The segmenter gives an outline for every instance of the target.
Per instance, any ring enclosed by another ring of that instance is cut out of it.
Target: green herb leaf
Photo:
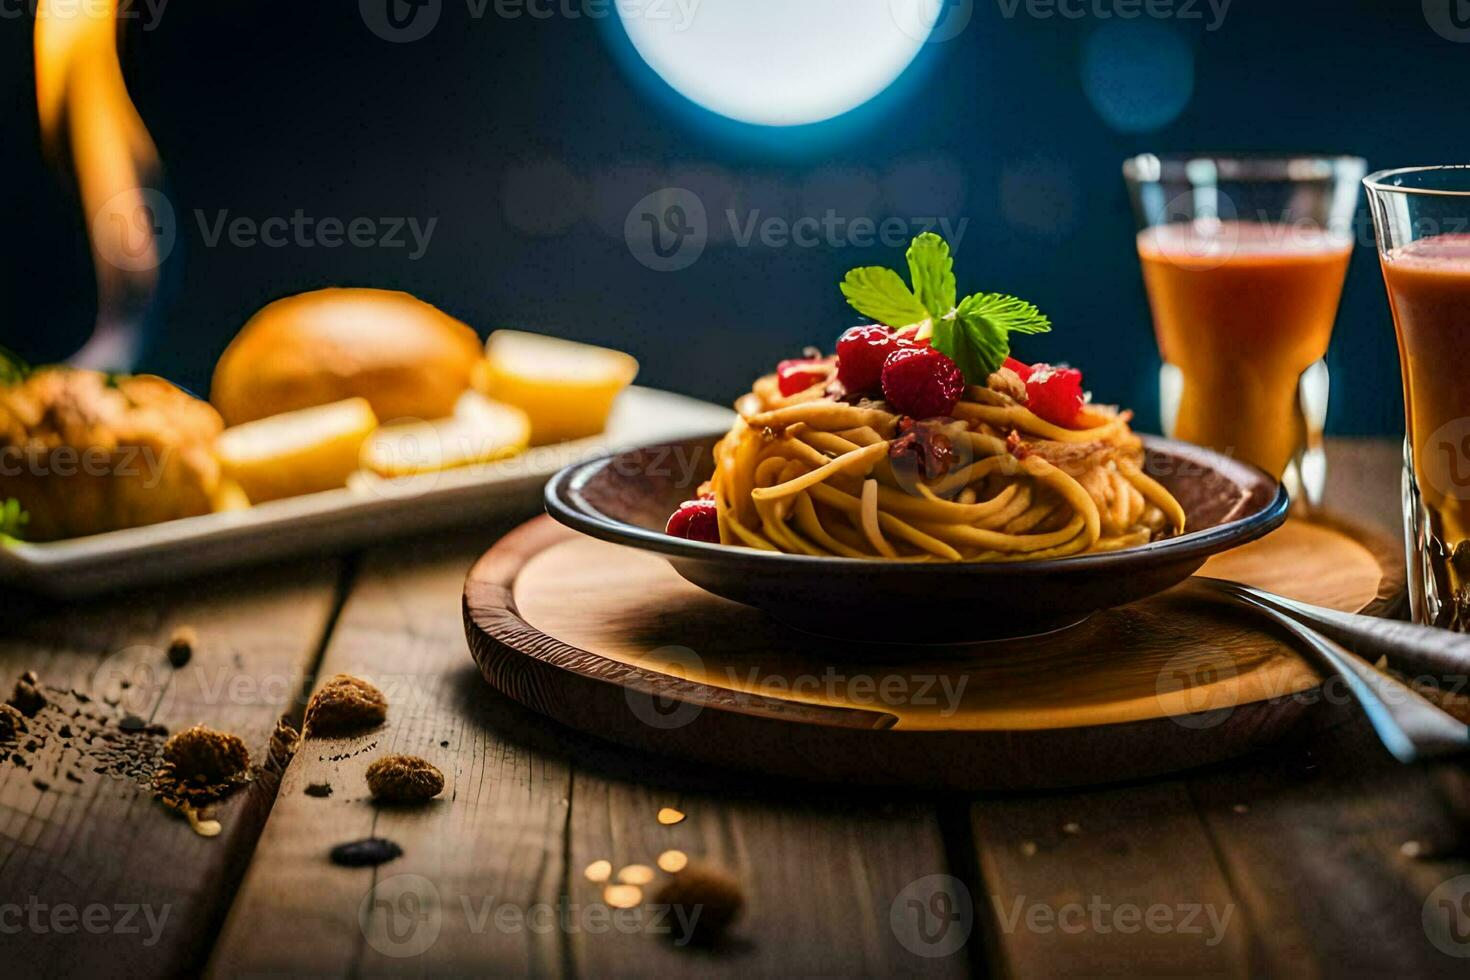
[[[895,271],[879,267],[865,267],[850,270],[839,287],[849,304],[860,313],[881,324],[899,327],[919,322],[929,317],[929,310],[914,295]]]
[[[1050,321],[1034,305],[1014,297],[1001,294],[974,294],[961,301],[954,312],[952,329],[941,331],[937,326],[931,342],[933,347],[950,357],[960,368],[968,383],[976,385],[984,384],[989,375],[1000,368],[1010,351],[1009,334],[1013,332],[1031,334],[1050,331]]]
[[[18,384],[24,381],[31,374],[31,368],[26,362],[7,348],[0,346],[0,386]]]
[[[23,529],[29,522],[29,514],[21,508],[19,500],[9,497],[0,507],[0,538],[8,537],[18,540],[23,539]]]
[[[914,295],[934,318],[943,317],[955,308],[957,292],[951,251],[944,239],[933,233],[927,232],[915,237],[906,254]]]
[[[956,303],[957,290],[950,247],[940,236],[925,232],[914,239],[906,254],[912,285],[912,290],[897,272],[876,266],[850,270],[840,287],[849,304],[865,316],[893,328],[928,322],[918,336],[928,336],[932,347],[954,360],[970,385],[984,385],[990,374],[999,369],[1010,352],[1010,333],[1032,334],[1050,331],[1050,320],[1031,303],[1000,293],[976,293]]]

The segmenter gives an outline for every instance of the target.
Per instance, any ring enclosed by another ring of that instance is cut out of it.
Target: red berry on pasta
[[[954,361],[947,356],[928,347],[907,347],[890,353],[884,364],[881,377],[884,398],[895,411],[921,419],[950,415],[965,389],[964,376]]]

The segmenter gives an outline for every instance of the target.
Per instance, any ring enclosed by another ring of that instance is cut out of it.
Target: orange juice
[[[1303,373],[1326,354],[1351,252],[1351,241],[1290,225],[1232,222],[1163,224],[1140,232],[1137,243],[1163,360],[1179,370],[1183,383],[1177,406],[1165,406],[1165,415],[1174,414],[1170,436],[1236,455],[1280,477],[1314,435],[1300,403],[1299,386]]]
[[[1470,595],[1463,591],[1470,578],[1470,448],[1470,384],[1466,384],[1464,367],[1470,354],[1470,235],[1454,234],[1420,239],[1383,255],[1382,268],[1395,321],[1403,378],[1409,454],[1412,465],[1412,496],[1417,512],[1410,517],[1421,540],[1418,550],[1423,567],[1413,571],[1434,586],[1431,593],[1439,599],[1427,617],[1438,625],[1470,629]]]

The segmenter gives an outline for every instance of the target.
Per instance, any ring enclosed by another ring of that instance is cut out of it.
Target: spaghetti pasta
[[[915,420],[899,414],[885,401],[862,399],[853,404],[828,395],[828,380],[817,377],[809,388],[784,396],[774,375],[760,379],[738,405],[740,416],[714,450],[716,469],[704,493],[714,501],[721,543],[796,554],[894,560],[998,562],[1052,558],[1132,547],[1184,529],[1185,513],[1169,491],[1142,471],[1143,446],[1128,426],[1129,413],[1088,404],[1074,429],[1046,420],[1027,407],[1025,386],[1014,372],[1002,367],[985,386],[968,386],[949,417]]]

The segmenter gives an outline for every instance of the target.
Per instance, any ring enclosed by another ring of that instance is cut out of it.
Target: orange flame
[[[118,0],[42,0],[37,8],[34,38],[37,100],[42,134],[47,148],[55,153],[69,146],[85,211],[98,288],[98,324],[92,340],[73,360],[88,366],[126,368],[137,354],[137,320],[156,286],[160,261],[156,207],[159,197],[144,177],[156,174],[159,159],[156,148],[127,91],[118,54]]]

